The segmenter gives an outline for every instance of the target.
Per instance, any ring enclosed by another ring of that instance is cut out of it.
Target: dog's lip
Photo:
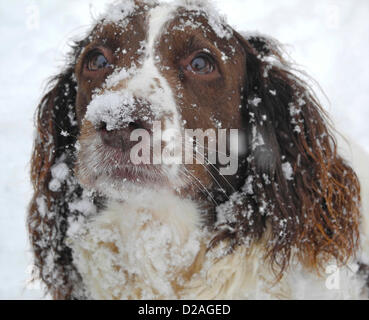
[[[111,156],[108,158],[104,159],[104,163],[101,164],[101,168],[97,169],[102,173],[107,173],[111,178],[141,184],[150,184],[167,183],[167,178],[162,172],[161,165],[147,164],[133,164],[130,159],[130,151],[117,148],[110,147],[104,145],[100,152],[105,152]],[[108,168],[106,172],[100,171],[107,167]]]
[[[165,183],[166,181],[165,177],[161,173],[159,169],[155,167],[146,165],[125,165],[121,167],[116,167],[112,172],[112,176],[116,179],[138,184],[152,184]]]

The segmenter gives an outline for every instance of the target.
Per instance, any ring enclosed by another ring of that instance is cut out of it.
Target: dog
[[[34,190],[28,217],[28,227],[34,255],[35,277],[42,280],[48,293],[55,299],[242,299],[367,298],[368,242],[369,223],[364,206],[367,192],[359,180],[362,176],[342,154],[336,144],[336,135],[323,108],[304,78],[284,56],[282,48],[276,40],[259,34],[242,34],[231,28],[208,1],[186,0],[164,3],[151,0],[125,0],[112,3],[83,39],[75,42],[66,66],[52,81],[37,110],[37,132],[34,145],[31,174]],[[205,131],[208,145],[200,137],[198,129]]]

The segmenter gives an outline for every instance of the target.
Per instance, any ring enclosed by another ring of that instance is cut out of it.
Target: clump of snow
[[[227,24],[225,16],[221,16],[217,10],[214,3],[210,1],[206,0],[177,0],[173,1],[173,5],[178,7],[182,7],[189,11],[193,11],[197,12],[197,14],[206,16],[208,20],[210,26],[217,35],[218,37],[227,39],[228,41],[232,37],[233,33],[232,29]]]
[[[298,101],[298,105],[301,107],[305,105],[306,105],[306,101],[301,97],[299,97],[297,103]]]
[[[301,134],[301,130],[300,126],[297,125],[295,126],[293,131],[299,134],[300,132]]]
[[[284,176],[286,180],[293,180],[293,169],[290,163],[288,162],[286,162],[282,164],[282,168]]]
[[[256,107],[262,102],[262,99],[259,97],[255,97],[253,98],[248,100],[248,103],[253,106]]]
[[[237,222],[237,218],[235,215],[234,210],[234,206],[238,204],[242,204],[242,203],[244,196],[241,192],[237,192],[233,193],[228,201],[218,206],[217,206],[216,210],[217,214],[217,225],[224,225],[224,228],[230,228],[229,224]]]
[[[221,58],[223,62],[227,62],[230,58],[223,52],[221,52]]]
[[[49,189],[54,192],[55,192],[59,191],[62,184],[68,177],[69,175],[69,167],[63,162],[55,164],[51,169],[51,172],[52,178],[49,184]]]
[[[127,79],[134,74],[135,74],[137,68],[134,64],[128,69],[122,68],[118,68],[114,69],[113,73],[107,78],[104,84],[104,87],[108,89],[112,88],[116,86],[121,82]]]
[[[36,203],[38,207],[38,211],[40,215],[41,218],[45,217],[47,215],[48,211],[46,200],[45,196],[41,196],[36,199]]]
[[[237,192],[235,192],[230,196],[229,200],[224,203],[220,205],[216,208],[217,216],[217,225],[221,225],[226,224],[225,228],[229,228],[228,224],[237,222],[237,219],[235,215],[235,207],[239,206],[241,207],[244,205],[246,197],[254,194],[253,184],[254,182],[254,175],[249,175],[246,180],[241,190]],[[247,206],[242,213],[245,218],[249,219],[253,211],[252,206]]]
[[[134,0],[129,0],[121,1],[123,0],[118,0],[107,5],[105,13],[99,16],[97,20],[103,20],[109,23],[117,23],[115,24],[121,23],[128,17],[133,14],[137,7]]]
[[[69,174],[69,167],[63,162],[60,163],[55,165],[51,168],[51,173],[53,178],[57,179],[62,182],[63,181],[65,181]]]
[[[95,214],[96,212],[96,207],[91,200],[85,197],[81,199],[78,199],[70,203],[69,204],[69,210],[73,212],[73,211],[77,211],[82,213],[85,215]]]
[[[136,101],[132,94],[125,91],[107,91],[100,95],[95,95],[88,107],[85,118],[96,126],[100,125],[103,121],[106,125],[106,129],[110,131],[111,130],[118,129],[127,124],[135,121],[133,114],[137,107]]]
[[[288,106],[289,108],[290,114],[292,117],[300,114],[301,112],[301,108],[296,106],[294,103],[290,103]]]
[[[265,145],[265,142],[263,137],[262,134],[258,131],[256,126],[254,125],[252,129],[252,146],[251,144],[252,150],[255,150],[257,148]]]

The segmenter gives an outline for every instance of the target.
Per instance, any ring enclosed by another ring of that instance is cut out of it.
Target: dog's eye
[[[211,73],[214,71],[214,65],[210,57],[202,54],[194,58],[191,62],[189,66],[190,70],[198,74],[202,74],[203,75]]]
[[[110,65],[106,57],[99,51],[94,51],[88,56],[87,61],[87,66],[88,70],[93,71],[97,71],[104,68],[108,67]]]

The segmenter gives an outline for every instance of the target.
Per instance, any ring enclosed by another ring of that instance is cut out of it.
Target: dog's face
[[[220,177],[219,164],[205,160],[204,165],[184,161],[184,152],[191,143],[184,136],[185,129],[202,130],[241,129],[242,123],[240,109],[242,95],[246,56],[242,47],[230,28],[222,24],[221,18],[208,15],[203,9],[178,7],[168,4],[153,6],[136,2],[130,13],[114,19],[104,18],[92,31],[87,44],[79,57],[75,70],[78,86],[76,105],[77,120],[81,128],[78,157],[77,174],[81,182],[86,186],[104,192],[120,192],[123,186],[142,185],[155,187],[165,185],[176,190],[187,190],[196,185],[207,190],[214,188],[227,190],[237,179],[235,174],[228,177]],[[142,129],[150,133],[150,163],[132,164],[132,150],[138,142],[130,141],[134,129]],[[182,151],[181,163],[166,161],[165,149],[174,154],[179,147]],[[157,139],[153,131],[159,126],[162,132],[162,139]],[[154,163],[154,153],[162,152],[161,161]],[[205,147],[206,159],[213,149]]]

